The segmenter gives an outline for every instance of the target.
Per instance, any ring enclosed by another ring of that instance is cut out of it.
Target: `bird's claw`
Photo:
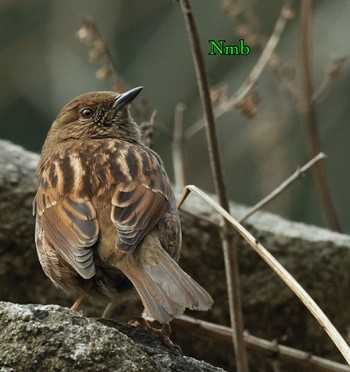
[[[149,333],[154,334],[160,336],[166,346],[174,353],[178,353],[182,354],[181,348],[177,345],[174,345],[170,338],[171,332],[171,327],[169,323],[167,323],[163,324],[161,329],[158,329],[150,325],[147,320],[141,317],[135,317],[137,318],[133,318],[127,323],[133,326],[141,327],[148,331]]]

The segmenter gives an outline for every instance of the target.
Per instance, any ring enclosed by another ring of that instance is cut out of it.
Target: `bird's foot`
[[[127,323],[134,326],[142,327],[150,333],[153,334],[160,336],[166,346],[174,353],[180,353],[182,354],[181,348],[173,343],[170,338],[171,332],[171,327],[169,323],[167,323],[163,324],[161,329],[156,328],[151,326],[146,319],[145,319],[141,317],[137,317],[132,319]]]

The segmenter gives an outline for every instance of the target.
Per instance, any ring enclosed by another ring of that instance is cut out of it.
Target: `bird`
[[[122,93],[103,91],[85,93],[75,98],[63,107],[49,130],[41,152],[37,170],[39,181],[33,205],[33,211],[36,217],[35,230],[35,241],[38,257],[44,272],[54,285],[76,299],[70,310],[77,311],[85,298],[89,296],[101,302],[118,303],[125,293],[135,288],[143,304],[147,316],[163,325],[168,325],[172,319],[183,314],[186,309],[207,311],[214,303],[209,293],[177,264],[181,254],[182,238],[181,224],[171,185],[160,156],[142,142],[140,129],[130,114],[130,104],[144,87],[137,87]]]

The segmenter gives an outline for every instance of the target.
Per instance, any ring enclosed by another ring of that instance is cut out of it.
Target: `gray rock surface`
[[[109,371],[118,371],[122,372],[139,371],[169,371],[218,372],[223,370],[192,358],[173,353],[155,336],[150,334],[144,330],[114,321],[108,321],[96,318],[88,318],[56,305],[21,305],[4,302],[0,302],[0,327],[1,331],[0,346],[0,371],[46,371],[91,371],[96,372]]]

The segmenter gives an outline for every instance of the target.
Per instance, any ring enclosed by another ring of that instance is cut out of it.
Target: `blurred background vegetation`
[[[161,154],[172,179],[172,156],[171,147],[175,105],[181,101],[186,105],[185,128],[189,127],[201,117],[201,109],[190,49],[183,18],[178,2],[169,0],[100,0],[1,0],[0,5],[0,137],[21,145],[32,151],[39,152],[49,127],[61,107],[75,96],[88,91],[111,89],[110,82],[96,79],[95,74],[100,65],[89,61],[87,47],[78,40],[77,33],[85,16],[92,16],[107,42],[118,71],[130,87],[144,85],[142,96],[148,100],[151,107],[158,110],[155,150]],[[304,128],[295,104],[286,93],[275,69],[267,65],[255,88],[256,94],[252,112],[248,115],[238,110],[228,112],[217,120],[217,126],[229,195],[232,200],[249,205],[255,203],[272,190],[298,167],[310,159]],[[200,34],[210,86],[226,83],[227,95],[232,95],[241,85],[255,64],[263,49],[262,45],[272,32],[283,1],[191,0]],[[316,105],[316,112],[323,151],[329,156],[326,162],[327,173],[335,206],[344,231],[350,233],[350,168],[349,163],[350,115],[349,94],[349,59],[345,60],[339,75],[334,78]],[[343,0],[331,1],[315,0],[312,39],[312,74],[316,91],[324,79],[335,57],[347,56],[350,50],[349,35],[350,2]],[[291,219],[323,226],[327,225],[313,177],[309,174],[267,207],[269,210]],[[293,3],[295,17],[289,21],[276,49],[279,59],[277,66],[291,85],[300,90],[299,43],[300,1]],[[213,191],[204,130],[185,141],[187,181],[209,191]],[[247,33],[246,44],[251,46],[251,54],[247,56],[209,56],[209,39],[224,39],[231,44],[236,44],[239,37]],[[246,13],[238,12],[243,5]],[[231,4],[232,8],[224,8],[225,4]]]

